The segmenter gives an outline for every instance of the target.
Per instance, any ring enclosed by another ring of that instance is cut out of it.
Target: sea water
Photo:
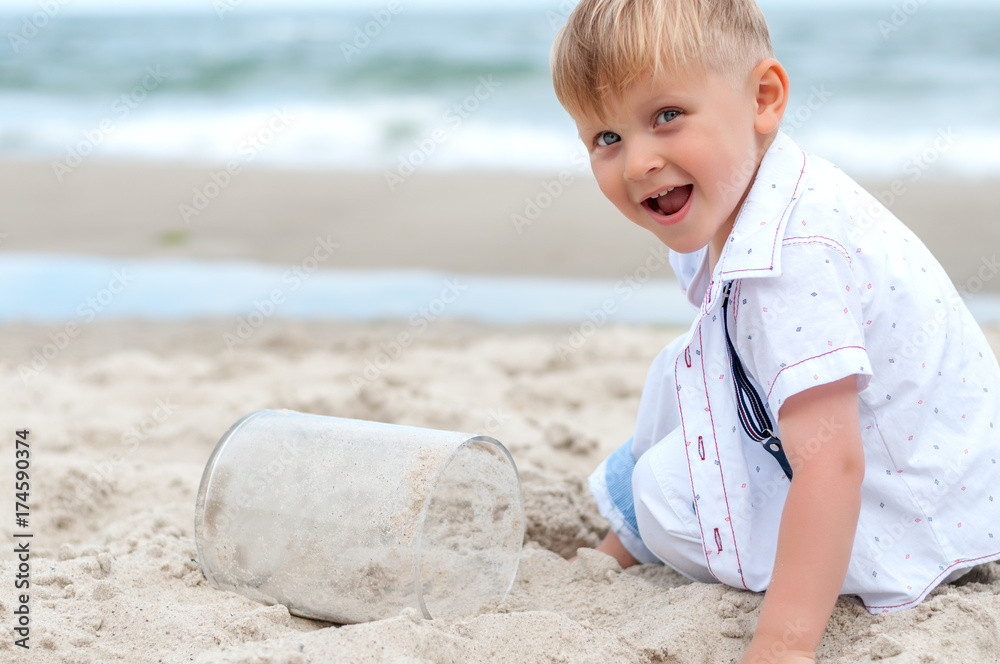
[[[216,166],[372,170],[391,176],[415,168],[439,171],[500,170],[549,174],[587,163],[576,130],[552,93],[548,59],[550,44],[574,3],[563,0],[487,0],[475,3],[440,0],[278,2],[274,0],[191,2],[76,0],[71,3],[13,0],[0,4],[0,159],[31,159],[50,163],[57,179],[87,160],[139,160]],[[831,159],[855,178],[902,179],[906,187],[925,177],[1000,177],[1000,4],[995,2],[908,0],[816,1],[762,0],[778,56],[788,68],[794,85],[784,127],[806,150]],[[276,268],[249,264],[187,261],[113,261],[95,258],[5,253],[0,261],[0,320],[32,320],[86,324],[100,316],[168,317],[233,316],[233,334],[273,316],[365,320],[399,317],[419,327],[445,315],[500,323],[567,322],[586,330],[603,320],[688,325],[693,314],[674,281],[651,281],[608,315],[601,303],[620,294],[613,281],[510,279],[385,271],[322,271],[293,291]],[[968,302],[981,322],[1000,320],[998,300],[980,294]],[[459,277],[468,287],[446,307],[435,307],[446,284]],[[283,288],[281,304],[263,300],[276,288]]]
[[[231,0],[212,2],[106,2],[75,0],[47,17],[36,2],[4,2],[0,12],[0,158],[34,158],[71,164],[76,159],[129,159],[307,168],[397,170],[408,160],[430,170],[498,169],[531,172],[553,172],[577,162],[583,146],[552,92],[548,56],[553,38],[574,3],[564,0],[456,2],[420,0],[279,2]],[[854,2],[762,0],[778,55],[794,82],[784,128],[808,151],[832,160],[856,178],[890,178],[921,175],[1000,176],[1000,4],[992,2],[910,0]],[[282,112],[291,118],[265,145],[251,141]],[[920,159],[941,133],[950,130],[958,140],[931,159]]]

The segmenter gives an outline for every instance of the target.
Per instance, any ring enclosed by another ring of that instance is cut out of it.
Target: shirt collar
[[[762,159],[754,182],[738,215],[724,250],[712,275],[707,274],[708,251],[704,248],[689,257],[698,261],[698,266],[687,291],[689,301],[706,313],[718,302],[724,282],[736,279],[775,276],[781,275],[780,248],[789,215],[794,203],[801,195],[801,189],[806,179],[808,156],[784,133],[780,131]]]

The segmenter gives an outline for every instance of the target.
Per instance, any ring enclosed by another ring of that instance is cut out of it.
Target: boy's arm
[[[761,610],[753,640],[740,664],[810,662],[825,630],[847,572],[860,510],[860,489],[864,474],[864,458],[860,430],[856,377],[850,376],[836,382],[811,388],[788,398],[778,414],[782,443],[794,473],[781,518],[774,570]]]

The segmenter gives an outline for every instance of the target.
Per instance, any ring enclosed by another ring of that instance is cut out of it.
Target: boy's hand
[[[853,375],[835,382],[811,388],[790,397],[779,411],[779,429],[794,474],[781,516],[774,570],[762,604],[754,638],[740,664],[790,664],[800,662],[815,663],[815,650],[822,637],[844,582],[851,555],[860,509],[864,462],[856,381]]]
[[[802,653],[793,653],[789,652],[777,658],[757,657],[749,657],[746,655],[740,660],[739,664],[815,664],[816,659],[814,654]]]
[[[815,653],[804,651],[797,651],[789,650],[787,646],[780,641],[771,643],[765,643],[755,638],[738,664],[815,664],[816,660]]]

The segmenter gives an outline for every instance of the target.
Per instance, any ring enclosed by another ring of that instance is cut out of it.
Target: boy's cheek
[[[617,206],[618,204],[613,185],[606,181],[606,180],[599,171],[595,170],[594,173],[599,189],[604,196],[606,198]]]

